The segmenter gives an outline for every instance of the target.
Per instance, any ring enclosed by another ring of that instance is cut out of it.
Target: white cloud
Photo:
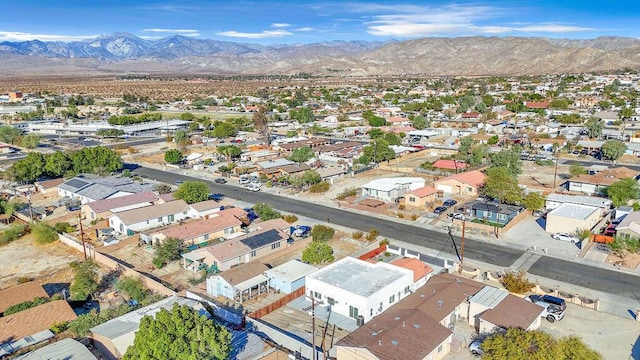
[[[21,32],[14,32],[0,31],[0,41],[27,41],[31,40],[52,41],[61,41],[65,42],[78,41],[82,40],[91,39],[100,36],[98,35],[70,35],[48,34],[36,34]]]
[[[295,31],[304,32],[314,31],[315,29],[311,27],[301,27],[303,28],[299,28],[295,29]]]
[[[266,30],[261,32],[255,33],[247,33],[243,32],[231,31],[218,32],[217,35],[240,38],[259,39],[267,38],[282,37],[294,34],[290,32],[285,30]]]
[[[278,28],[283,28],[290,27],[293,25],[286,23],[275,23],[271,24],[271,27]]]
[[[199,30],[185,29],[175,29],[155,28],[149,28],[141,30],[143,32],[158,33],[177,34],[185,36],[191,36],[195,37],[200,36],[200,34]],[[153,36],[148,36],[149,38],[153,38]],[[146,37],[141,37],[144,38]]]
[[[382,12],[390,12],[390,14],[372,15],[371,20],[365,23],[368,27],[368,33],[379,36],[410,37],[477,33],[484,34],[500,34],[517,32],[526,33],[562,33],[594,30],[596,29],[565,24],[551,23],[523,24],[509,24],[512,26],[494,25],[480,25],[488,22],[492,19],[505,15],[500,9],[484,6],[472,6],[446,5],[437,7],[409,5],[392,6],[375,4],[371,7],[362,5],[351,10],[358,12]]]

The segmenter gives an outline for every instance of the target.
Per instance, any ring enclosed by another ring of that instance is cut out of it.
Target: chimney
[[[402,322],[402,327],[405,327],[405,321]]]
[[[378,340],[378,345],[381,346],[382,346],[382,340]]]
[[[437,301],[438,305],[438,309],[441,309],[443,304],[443,300],[439,300]]]

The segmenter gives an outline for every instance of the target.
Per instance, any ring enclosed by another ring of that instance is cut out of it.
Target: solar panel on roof
[[[90,183],[77,179],[72,179],[68,181],[67,180],[66,185],[78,189],[83,187],[89,184]]]
[[[256,249],[272,243],[278,240],[282,239],[280,235],[277,230],[270,230],[263,233],[257,234],[239,241],[242,243],[252,249]]]

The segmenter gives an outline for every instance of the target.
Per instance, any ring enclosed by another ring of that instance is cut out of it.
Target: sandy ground
[[[37,280],[44,284],[51,283],[70,282],[73,276],[73,274],[69,265],[73,261],[81,260],[83,254],[77,253],[66,246],[57,242],[45,245],[38,245],[33,243],[31,235],[26,236],[0,248],[0,288],[4,288],[17,285],[19,278],[24,277]]]
[[[640,254],[627,254],[624,259],[623,259],[618,256],[613,254],[609,254],[606,259],[605,263],[616,264],[620,264],[620,266],[624,268],[635,269],[640,265]]]

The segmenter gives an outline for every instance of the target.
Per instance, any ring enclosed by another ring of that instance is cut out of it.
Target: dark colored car
[[[458,201],[451,199],[450,199],[443,202],[443,206],[448,208],[449,207],[453,206],[458,203],[456,202]]]
[[[226,184],[227,182],[227,180],[223,178],[217,178],[213,181],[217,184]]]
[[[439,206],[434,209],[434,213],[439,214],[446,211],[447,209],[447,207],[443,206]]]
[[[209,194],[208,197],[209,200],[213,200],[218,202],[222,200],[225,197],[223,196],[225,195],[217,193],[219,194]]]
[[[247,213],[247,216],[249,221],[252,222],[257,219],[259,218],[259,217],[252,208],[246,208],[244,209]]]
[[[178,180],[174,182],[176,183],[174,184],[179,185],[183,183],[183,181],[182,180]]]

